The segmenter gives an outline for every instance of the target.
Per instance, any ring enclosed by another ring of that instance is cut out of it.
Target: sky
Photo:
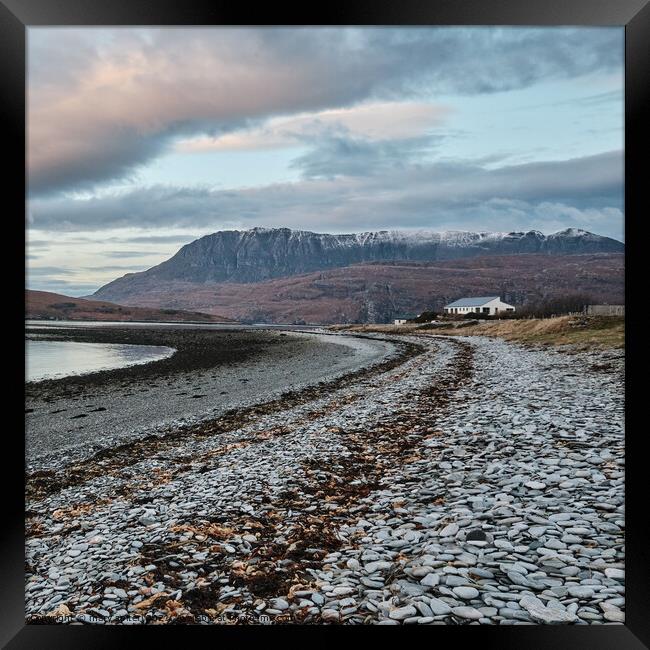
[[[28,28],[28,32],[27,125],[27,275],[29,288],[81,296],[126,273],[144,270],[170,257],[184,244],[217,230],[280,227],[335,233],[404,229],[555,232],[572,226],[623,240],[624,28],[418,27],[380,28]]]

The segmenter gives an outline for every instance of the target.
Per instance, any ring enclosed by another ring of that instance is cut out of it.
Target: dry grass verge
[[[436,334],[467,336],[484,336],[499,337],[506,340],[535,345],[571,346],[579,349],[602,348],[624,348],[624,317],[581,317],[564,316],[553,318],[491,321],[477,324],[467,324],[462,322],[450,323],[448,327],[430,329],[417,324],[393,325],[334,325],[330,329],[360,332],[375,332],[399,334],[420,334],[424,332]]]

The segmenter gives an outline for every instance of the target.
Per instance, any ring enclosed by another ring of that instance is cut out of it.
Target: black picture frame
[[[284,8],[272,3],[254,10],[246,6],[196,0],[94,0],[0,0],[0,113],[4,130],[5,181],[3,188],[5,227],[11,226],[11,236],[3,243],[18,258],[6,265],[11,299],[10,324],[23,328],[24,290],[18,272],[26,232],[17,215],[25,214],[25,36],[27,27],[45,25],[389,25],[617,25],[625,27],[625,109],[626,355],[626,599],[626,625],[580,626],[472,626],[400,627],[400,632],[383,631],[382,635],[424,633],[435,643],[475,639],[484,647],[514,648],[631,649],[650,647],[650,537],[646,504],[647,486],[643,445],[645,430],[634,426],[634,414],[640,410],[642,385],[635,378],[643,343],[639,303],[632,300],[635,283],[643,282],[643,240],[641,232],[648,202],[644,186],[647,124],[650,59],[650,7],[647,0],[402,0],[398,2],[348,0],[317,7],[313,15],[287,3]],[[17,443],[4,456],[0,570],[0,643],[6,648],[109,648],[123,642],[166,642],[159,627],[25,625],[24,602],[24,447]],[[178,626],[187,640],[187,634],[216,634],[219,642],[239,642],[253,630],[226,626]],[[5,392],[12,409],[19,413],[22,387],[20,381],[23,360],[16,360],[17,378],[9,374]],[[331,642],[333,634],[347,634],[351,628],[324,626],[317,629],[319,639]],[[275,640],[281,625],[256,629],[260,640]],[[19,415],[16,427],[4,427],[6,449],[24,419]],[[305,627],[291,626],[291,632],[302,636],[299,642],[307,643]]]

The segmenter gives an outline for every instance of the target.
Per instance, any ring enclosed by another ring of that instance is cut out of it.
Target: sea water
[[[38,381],[46,379],[54,379],[72,375],[80,375],[105,370],[109,370],[156,361],[169,357],[175,352],[174,348],[163,346],[93,343],[26,339],[26,381]]]

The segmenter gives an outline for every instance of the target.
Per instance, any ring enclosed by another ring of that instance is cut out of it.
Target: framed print
[[[24,445],[6,453],[2,641],[7,648],[106,647],[162,627],[238,642],[242,635],[317,629],[331,635],[381,626],[401,629],[389,634],[479,635],[479,642],[501,647],[650,648],[647,538],[641,429],[633,425],[640,383],[633,378],[642,340],[634,283],[642,276],[642,152],[648,85],[648,7],[646,2],[451,2],[329,5],[312,17],[279,9],[256,13],[206,4],[1,1],[3,103],[11,226],[11,320],[21,317],[25,344],[21,382],[9,381],[10,405],[23,404]]]

